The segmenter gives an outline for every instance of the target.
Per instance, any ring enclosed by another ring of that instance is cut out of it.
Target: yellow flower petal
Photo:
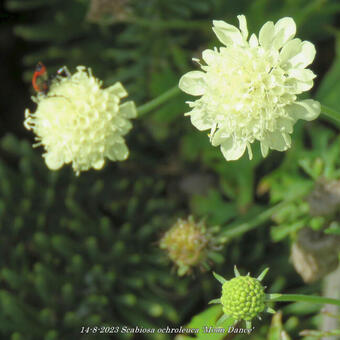
[[[283,151],[287,150],[290,146],[290,137],[288,134],[272,132],[270,134],[269,132],[265,138],[267,145],[272,149],[279,151]]]
[[[272,46],[272,42],[274,38],[275,34],[275,30],[274,23],[270,21],[265,24],[264,24],[260,30],[259,35],[259,42],[263,48],[268,49]]]
[[[133,101],[128,101],[119,106],[119,111],[121,115],[125,118],[131,119],[132,118],[136,118],[137,116],[137,112],[136,107]]]
[[[296,32],[296,25],[293,19],[289,17],[287,17],[280,19],[275,25],[275,37],[273,41],[273,45],[276,49],[280,49],[283,45],[294,37]]]
[[[118,144],[118,143],[114,145],[113,145],[111,149],[107,151],[107,153],[106,154],[109,159],[113,161],[119,160],[123,160],[127,159],[128,155],[129,155],[129,151],[125,143]]]
[[[226,160],[236,160],[240,158],[244,153],[246,148],[246,144],[238,143],[234,141],[232,137],[222,143],[221,146],[221,150]]]
[[[203,131],[211,128],[212,123],[212,119],[208,116],[203,114],[202,113],[200,110],[194,110],[190,112],[186,115],[190,115],[191,121],[192,123],[198,130]]]
[[[236,45],[243,45],[243,39],[241,33],[238,28],[223,21],[214,20],[213,23],[213,28],[212,28],[214,32],[220,41],[226,46],[235,44]]]
[[[265,140],[264,140],[260,142],[261,153],[263,157],[267,157],[269,151],[269,147]]]
[[[182,76],[179,82],[179,88],[183,91],[189,94],[197,96],[204,94],[205,89],[205,85],[204,78],[205,74],[203,72],[199,71],[191,71]]]
[[[237,18],[238,18],[240,30],[242,34],[244,40],[246,40],[248,37],[248,32],[246,18],[244,15],[238,15]]]
[[[315,47],[312,43],[308,41],[304,41],[301,45],[301,49],[299,53],[289,60],[290,64],[294,67],[304,68],[312,63],[314,59],[316,52]]]
[[[308,121],[316,119],[319,115],[321,111],[321,108],[320,103],[314,100],[310,99],[306,99],[301,101],[297,101],[288,106],[286,110],[289,115],[295,119],[303,119]]]

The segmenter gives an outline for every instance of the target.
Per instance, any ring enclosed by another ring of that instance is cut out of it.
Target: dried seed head
[[[213,235],[206,227],[203,221],[197,223],[191,215],[186,220],[180,219],[164,234],[159,243],[160,248],[165,250],[168,256],[171,260],[178,268],[178,275],[184,275],[191,272],[194,267],[199,266],[203,269],[209,263],[207,263],[210,252],[217,248],[214,245]]]

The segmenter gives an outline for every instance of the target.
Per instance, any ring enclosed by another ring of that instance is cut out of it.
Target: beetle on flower
[[[298,95],[312,88],[315,75],[312,71],[306,68],[313,61],[316,52],[313,43],[295,38],[296,28],[294,20],[288,17],[282,18],[275,24],[270,21],[264,24],[259,33],[259,38],[253,33],[248,40],[248,33],[245,15],[238,15],[239,29],[223,21],[213,21],[213,30],[218,38],[225,46],[214,50],[208,49],[202,52],[203,65],[198,61],[203,71],[191,71],[182,76],[179,83],[180,89],[188,94],[201,97],[194,101],[188,103],[192,110],[186,114],[190,116],[193,125],[200,130],[210,130],[210,140],[213,146],[219,146],[226,160],[237,160],[248,150],[249,158],[252,158],[251,144],[256,141],[260,142],[262,156],[266,157],[270,149],[285,151],[291,146],[291,135],[295,123],[298,119],[311,120],[317,118],[320,113],[320,104],[312,99],[298,100]]]

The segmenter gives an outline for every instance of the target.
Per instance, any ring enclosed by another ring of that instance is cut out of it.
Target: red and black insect
[[[42,93],[46,95],[48,92],[50,88],[51,83],[54,78],[58,76],[70,77],[71,75],[66,66],[64,66],[58,70],[56,75],[48,76],[47,70],[45,66],[42,62],[38,62],[36,66],[35,71],[32,78],[32,83],[34,90],[38,93]]]
[[[47,94],[49,87],[49,81],[46,67],[45,66],[42,62],[38,62],[36,66],[35,71],[32,78],[32,84],[35,91],[39,93],[43,93]]]

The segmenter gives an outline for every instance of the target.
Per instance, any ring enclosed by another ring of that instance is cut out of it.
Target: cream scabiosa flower
[[[313,43],[295,38],[296,26],[294,20],[288,17],[282,18],[275,24],[269,20],[261,29],[257,38],[253,33],[247,41],[248,33],[245,15],[238,16],[240,29],[221,21],[213,21],[213,30],[219,39],[226,47],[205,50],[202,54],[202,58],[205,64],[201,64],[202,71],[190,71],[180,79],[179,86],[181,90],[189,94],[202,97],[188,104],[192,109],[188,114],[191,118],[192,123],[198,130],[210,130],[210,140],[213,146],[220,146],[224,157],[228,160],[235,160],[241,158],[247,147],[250,159],[252,158],[251,144],[256,140],[260,142],[262,155],[267,156],[269,149],[283,151],[289,148],[291,144],[290,134],[292,133],[294,124],[298,119],[313,120],[320,114],[320,104],[312,99],[298,100],[297,95],[312,88],[315,75],[312,71],[306,68],[313,60],[316,52]]]
[[[98,169],[102,168],[107,158],[113,161],[125,160],[128,156],[129,152],[123,137],[133,127],[129,120],[136,117],[137,113],[134,103],[130,101],[120,104],[121,98],[127,97],[127,92],[119,82],[105,89],[100,88],[102,83],[92,75],[91,69],[87,69],[83,66],[78,66],[76,72],[69,77],[58,77],[53,80],[47,95],[40,93],[31,99],[37,103],[37,110],[32,114],[27,108],[24,114],[26,118],[24,124],[27,129],[32,129],[38,142],[35,146],[43,145],[46,151],[43,156],[48,167],[53,170],[59,169],[63,164],[71,163],[76,174],[91,168]]]

